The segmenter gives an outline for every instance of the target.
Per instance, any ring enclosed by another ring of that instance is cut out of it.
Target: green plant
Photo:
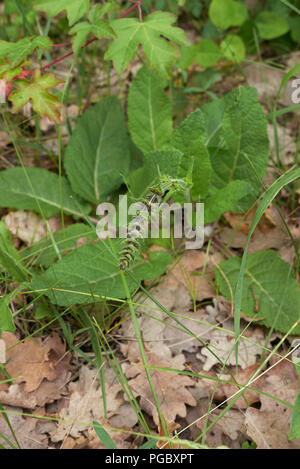
[[[254,87],[240,86],[220,98],[211,90],[221,76],[221,59],[226,66],[240,64],[253,46],[268,41],[272,48],[274,39],[289,37],[297,43],[298,2],[293,2],[293,9],[285,2],[266,2],[264,9],[247,10],[242,2],[231,0],[195,1],[137,1],[124,6],[124,2],[103,2],[92,5],[88,0],[60,1],[39,0],[28,3],[5,1],[0,44],[0,78],[5,82],[7,103],[1,108],[4,126],[9,134],[19,161],[19,166],[0,171],[0,205],[5,208],[34,211],[41,216],[47,229],[47,236],[32,246],[17,249],[5,224],[0,222],[0,263],[2,267],[3,294],[0,300],[0,330],[14,332],[15,316],[19,317],[33,304],[35,320],[44,325],[58,321],[69,347],[90,363],[92,359],[74,342],[77,334],[63,317],[68,312],[88,335],[103,386],[103,353],[107,351],[129,401],[136,411],[148,442],[142,445],[143,449],[153,447],[159,438],[150,439],[150,431],[137,402],[115,357],[105,334],[124,305],[128,306],[144,369],[167,443],[173,443],[161,411],[145,345],[136,312],[137,295],[141,293],[174,321],[176,327],[203,345],[203,341],[152,296],[145,286],[176,266],[182,246],[174,246],[173,239],[158,241],[169,249],[144,253],[140,242],[135,239],[123,242],[115,238],[100,239],[96,229],[98,203],[109,201],[116,205],[119,195],[128,195],[128,202],[146,202],[148,210],[170,190],[175,201],[182,205],[187,201],[192,204],[205,203],[204,224],[216,223],[227,212],[242,214],[249,212],[259,201],[242,257],[230,255],[215,267],[215,283],[219,293],[233,303],[235,328],[232,346],[238,360],[241,312],[268,328],[270,336],[274,329],[285,334],[299,334],[299,312],[300,299],[297,278],[300,261],[299,248],[289,232],[297,258],[297,266],[286,263],[272,250],[261,250],[253,254],[247,254],[249,241],[262,215],[284,187],[294,192],[292,185],[299,177],[299,169],[288,170],[266,190],[263,183],[269,161],[268,118],[272,120],[276,130],[277,118],[291,111],[290,107],[277,111],[277,102],[283,86],[299,70],[297,65],[282,80],[271,115],[266,116]],[[50,171],[38,160],[35,168],[24,163],[21,148],[23,141],[15,130],[30,125],[17,114],[30,102],[34,112],[36,142],[28,142],[29,147],[44,151],[44,142],[40,143],[40,118],[48,117],[56,126],[59,145],[58,155],[51,154],[54,164]],[[241,387],[230,375],[238,391],[212,424],[205,423],[201,444],[189,441],[190,447],[203,448],[206,433],[253,383],[276,352],[278,345],[263,360],[248,382]],[[63,106],[76,98],[72,81],[75,75],[79,115],[74,125],[66,116],[68,142],[64,147],[60,126]],[[89,66],[92,71],[95,56],[107,71],[105,87],[90,99],[92,78],[86,71]],[[193,25],[203,26],[203,38],[191,46],[177,20],[191,14]],[[203,97],[182,120],[179,116],[176,100],[182,90],[184,96],[198,93]],[[101,424],[94,421],[94,429],[106,448],[115,449],[114,441]],[[299,436],[299,395],[294,407],[290,438]],[[20,293],[29,300],[13,317],[9,303]],[[55,75],[55,66],[72,57],[65,82]],[[52,215],[60,215],[63,228],[52,234],[48,220]],[[193,78],[195,86],[189,86],[189,67],[195,62],[206,70],[197,69]],[[111,94],[111,69],[116,72],[119,94]],[[95,304],[102,308],[103,315],[90,316],[86,308]],[[70,42],[56,43],[57,29],[70,37]],[[227,365],[212,348],[206,345],[224,371]],[[137,61],[142,67],[127,80],[133,61]],[[149,216],[148,212],[143,220],[134,216],[130,221],[142,225]],[[58,57],[55,52],[67,47],[68,52]],[[117,207],[115,217],[118,222],[122,216]],[[256,443],[246,443],[243,448],[252,448]],[[278,168],[282,169],[277,145]],[[196,216],[195,210],[191,216],[194,227]],[[10,24],[16,16],[15,30]]]

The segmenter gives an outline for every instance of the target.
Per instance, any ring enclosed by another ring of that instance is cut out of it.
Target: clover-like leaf
[[[109,47],[105,55],[105,60],[113,60],[116,71],[120,74],[125,70],[129,63],[134,57],[137,51],[138,46],[142,45],[143,51],[149,62],[150,66],[157,69],[160,74],[165,77],[169,77],[169,71],[172,63],[178,56],[177,52],[173,45],[166,41],[162,36],[176,44],[185,45],[190,45],[181,29],[171,25],[177,20],[173,14],[165,12],[156,12],[147,16],[142,23],[138,18],[124,18],[115,20],[110,23],[117,36],[117,38]]]
[[[17,112],[21,108],[31,99],[33,108],[39,115],[47,117],[57,123],[60,123],[60,112],[61,104],[57,97],[47,91],[48,88],[52,88],[58,85],[62,81],[55,77],[55,75],[51,73],[41,76],[41,72],[38,68],[35,72],[31,81],[23,80],[16,80],[15,85],[19,88],[10,94],[10,99],[13,104],[13,112]]]

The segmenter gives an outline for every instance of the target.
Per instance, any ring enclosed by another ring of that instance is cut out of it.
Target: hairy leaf
[[[220,99],[207,104],[202,107],[206,121],[206,145],[209,151],[213,170],[212,177],[212,185],[214,189],[222,189],[230,182],[235,180],[246,181],[252,186],[252,191],[235,206],[234,211],[243,211],[250,207],[255,200],[260,189],[267,165],[269,150],[269,142],[267,130],[267,119],[258,101],[257,91],[250,87],[239,87]]]
[[[34,263],[39,264],[47,268],[58,259],[58,252],[62,256],[78,248],[81,242],[86,242],[97,239],[97,236],[94,229],[89,226],[82,223],[77,223],[69,226],[62,230],[53,233],[54,244],[48,235],[37,243],[21,251],[20,253],[24,261],[28,262],[28,260],[34,258]]]
[[[128,100],[128,109],[129,129],[134,143],[145,153],[161,149],[162,147],[171,138],[173,124],[172,119],[172,105],[170,100],[164,91],[164,84],[159,76],[153,71],[149,70],[144,66],[138,72],[131,85]]]
[[[280,332],[287,333],[294,323],[299,319],[300,297],[299,285],[291,271],[291,267],[279,257],[277,253],[271,250],[259,251],[253,254],[248,254],[246,262],[241,304],[241,310],[246,317],[263,317],[262,323],[268,327],[273,327]],[[220,264],[220,268],[224,275],[221,275],[219,269],[215,269],[216,280],[221,292],[227,299],[232,300],[228,282],[230,284],[232,293],[236,290],[241,264],[241,259],[237,257],[233,257]],[[300,330],[299,324],[293,331],[293,334],[299,334]]]
[[[211,164],[209,154],[205,144],[205,121],[203,113],[197,109],[196,111],[192,113],[178,126],[171,140],[171,145],[176,149],[182,152],[187,162],[194,158],[193,173],[193,184],[192,193],[193,197],[199,197],[204,198],[207,194],[209,189],[211,177]]]
[[[127,175],[130,163],[130,142],[128,136],[123,114],[118,100],[115,96],[111,96],[103,99],[98,103],[89,109],[78,121],[75,129],[68,143],[64,160],[64,165],[69,179],[72,185],[73,190],[87,200],[95,203],[99,202],[100,198],[105,197],[120,186],[123,181],[123,176]]]
[[[15,167],[0,172],[0,205],[3,207],[9,207],[27,210],[32,210],[39,213],[43,213],[45,217],[49,217],[63,210],[67,214],[79,217],[88,214],[90,210],[90,206],[79,199],[74,193],[66,179],[62,176],[61,178],[56,174],[41,168],[27,168]],[[60,192],[62,196],[60,199]]]
[[[85,245],[75,250],[50,267],[46,272],[34,278],[31,285],[34,290],[44,290],[51,301],[62,306],[66,306],[74,304],[92,303],[101,301],[103,296],[110,298],[125,298],[126,294],[120,273],[119,266],[119,257],[120,251],[123,245],[121,240],[114,239],[109,243],[103,240],[98,243],[94,244]],[[163,273],[168,264],[172,263],[172,258],[168,253],[162,252],[157,252],[155,256],[149,257],[150,261],[144,264],[140,256],[138,256],[137,261],[131,268],[132,275],[127,277],[127,282],[131,292],[138,288],[140,281],[145,278],[150,279],[156,278]],[[109,249],[112,244],[114,253]],[[154,257],[153,261],[150,260]]]

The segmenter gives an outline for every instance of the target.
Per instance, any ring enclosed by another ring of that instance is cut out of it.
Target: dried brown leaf
[[[294,365],[291,361],[283,360],[266,374],[266,378],[260,390],[269,395],[260,394],[261,409],[248,408],[246,412],[246,418],[245,423],[249,437],[256,443],[258,449],[300,449],[300,439],[289,441],[288,439],[292,409],[281,403],[269,396],[273,396],[286,402],[293,405],[300,390],[300,382]]]
[[[69,368],[70,354],[66,352],[66,347],[59,337],[58,334],[54,333],[46,338],[42,343],[40,339],[27,339],[21,344],[13,333],[6,332],[2,332],[2,339],[5,343],[6,349],[6,359],[9,363],[4,367],[11,378],[16,378],[13,382],[13,384],[5,383],[0,384],[0,401],[5,404],[25,407],[33,409],[60,397],[63,392],[66,383],[69,377]],[[5,378],[0,373],[0,380]]]
[[[150,369],[153,385],[156,392],[161,412],[167,421],[174,421],[177,415],[184,417],[186,416],[186,405],[195,406],[197,402],[186,387],[194,385],[194,381],[187,376],[174,373],[169,371],[155,370]],[[140,397],[140,404],[142,409],[152,416],[157,426],[159,425],[159,418],[154,399],[141,361],[137,364],[125,364],[124,369],[126,377],[130,379],[129,384],[135,397]],[[178,364],[182,363],[184,357],[178,356],[168,360],[163,360],[152,352],[146,352],[148,366],[179,369]]]

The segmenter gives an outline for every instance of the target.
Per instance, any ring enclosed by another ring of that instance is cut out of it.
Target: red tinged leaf
[[[24,79],[16,80],[14,84],[19,88],[12,92],[9,98],[13,104],[13,112],[16,112],[24,106],[28,102],[31,100],[33,108],[41,117],[47,116],[51,120],[59,124],[61,120],[61,104],[56,96],[48,92],[47,88],[52,88],[63,82],[50,73],[41,76],[41,72],[37,68],[34,72],[31,82]]]

